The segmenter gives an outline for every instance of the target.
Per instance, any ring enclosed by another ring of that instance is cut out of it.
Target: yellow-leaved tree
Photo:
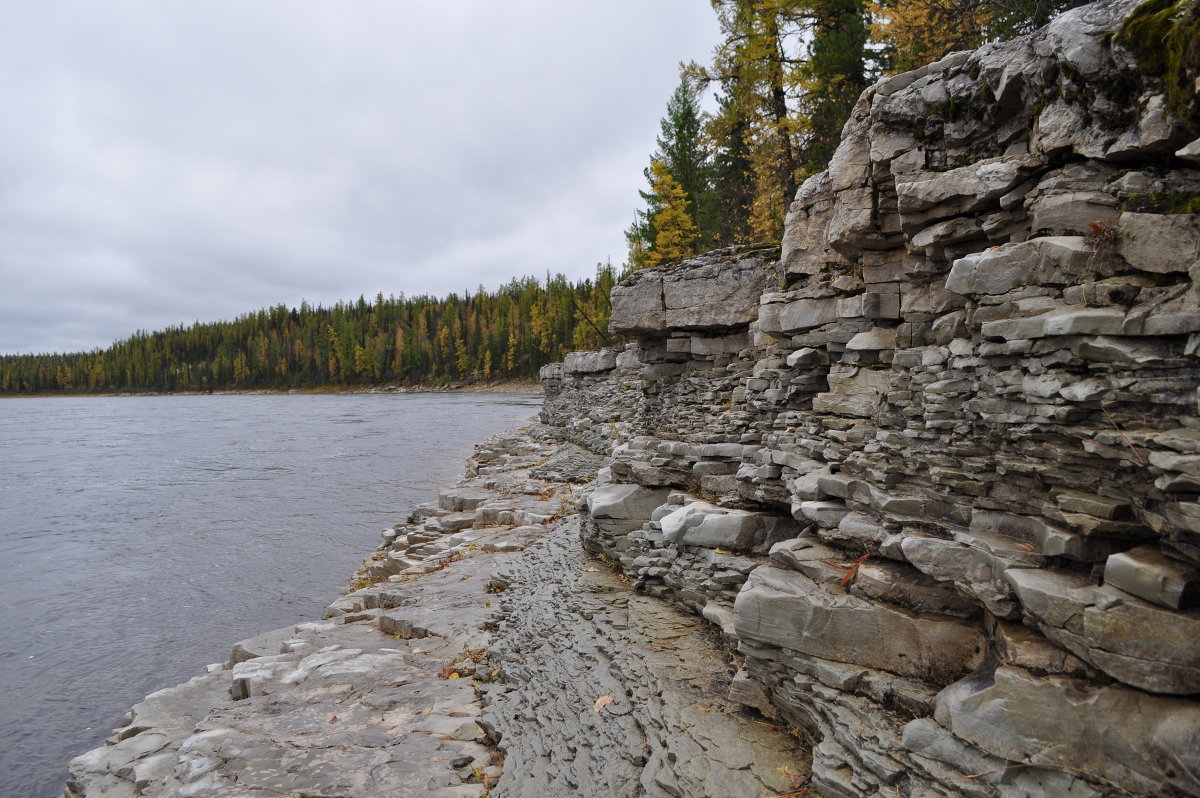
[[[682,186],[671,174],[663,162],[656,160],[651,163],[652,190],[661,202],[661,209],[653,216],[653,223],[656,234],[654,248],[649,254],[649,265],[653,266],[681,260],[693,254],[699,231],[688,209],[688,198]]]
[[[992,12],[990,4],[981,0],[967,0],[961,3],[950,0],[879,0],[866,3],[872,18],[871,35],[874,40],[883,44],[885,53],[889,58],[891,71],[898,72],[914,69],[938,59],[951,51],[978,47],[986,38],[986,31]]]

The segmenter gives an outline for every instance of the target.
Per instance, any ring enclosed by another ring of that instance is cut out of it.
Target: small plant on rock
[[[1092,248],[1092,255],[1089,261],[1089,265],[1097,259],[1114,252],[1123,235],[1117,228],[1104,222],[1093,221],[1088,223],[1089,233],[1084,236],[1084,240]]]

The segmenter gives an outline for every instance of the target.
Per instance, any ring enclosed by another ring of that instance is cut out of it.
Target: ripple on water
[[[378,539],[379,529],[400,519],[435,486],[457,479],[473,443],[504,428],[527,422],[539,398],[514,395],[375,394],[328,396],[113,397],[4,400],[0,429],[5,455],[0,461],[0,641],[0,795],[45,798],[60,795],[67,759],[100,743],[130,706],[148,693],[195,676],[206,663],[223,659],[239,638],[318,616]]]

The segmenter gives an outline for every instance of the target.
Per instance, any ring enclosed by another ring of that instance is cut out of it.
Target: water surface
[[[0,797],[49,798],[60,794],[68,759],[102,742],[130,706],[148,693],[198,675],[206,663],[224,660],[232,643],[263,631],[319,617],[377,542],[382,528],[403,519],[411,508],[460,476],[473,444],[494,433],[527,422],[541,397],[510,394],[354,394],[0,399]]]

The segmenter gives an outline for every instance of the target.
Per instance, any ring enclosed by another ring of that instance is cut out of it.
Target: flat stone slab
[[[487,687],[486,723],[497,727],[506,756],[505,772],[491,794],[492,798],[523,798],[527,796],[593,796],[599,798],[706,796],[713,798],[753,798],[789,794],[807,775],[808,755],[785,730],[743,713],[726,698],[733,672],[711,624],[670,604],[633,591],[602,564],[581,553],[575,519],[566,520],[505,566],[504,577],[509,581],[492,656],[502,673],[497,684]]]

